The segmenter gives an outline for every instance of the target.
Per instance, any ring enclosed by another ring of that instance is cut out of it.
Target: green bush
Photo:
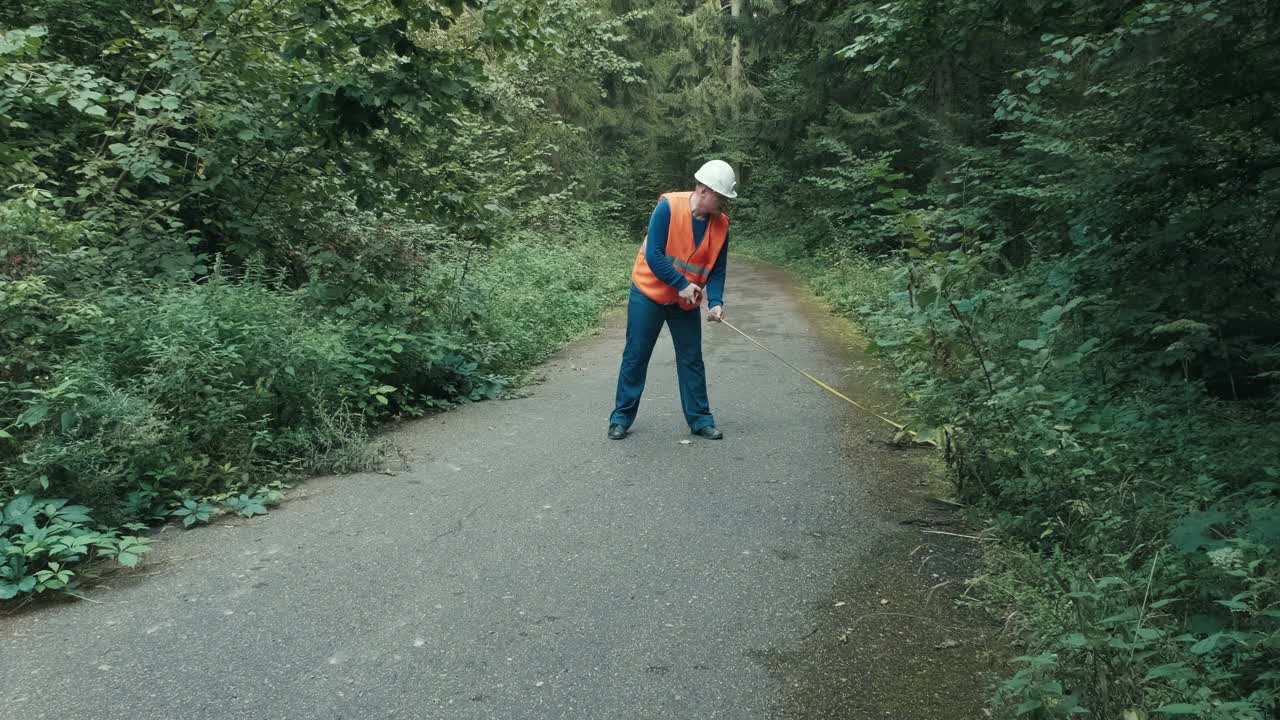
[[[0,511],[0,600],[11,599],[18,595],[73,589],[78,584],[81,566],[93,557],[112,558],[120,565],[133,568],[149,549],[149,540],[133,535],[123,535],[116,531],[91,529],[92,520],[86,507],[68,504],[65,499],[36,499],[28,494],[11,499]]]
[[[321,319],[305,307],[300,295],[214,275],[207,283],[99,297],[106,322],[81,334],[72,356],[46,388],[30,389],[16,423],[29,435],[21,461],[4,470],[5,483],[20,492],[48,490],[100,509],[105,521],[133,520],[110,509],[144,481],[160,489],[213,493],[250,476],[301,460],[297,452],[336,442],[316,438],[332,428],[335,408],[346,406],[374,417],[494,394],[497,383],[486,378],[458,332],[407,332],[395,326],[364,324],[351,317],[338,322]]]
[[[638,245],[615,238],[595,238],[585,235],[603,225],[585,222],[579,235],[566,241],[522,235],[496,252],[478,282],[476,330],[481,336],[493,339],[493,358],[503,370],[513,371],[544,359],[550,352],[593,327],[604,310],[619,298],[620,292],[628,285],[630,266]]]
[[[253,516],[269,505],[261,488],[303,473],[364,468],[379,452],[367,440],[381,420],[498,396],[514,374],[587,328],[625,286],[625,262],[614,268],[617,199],[603,185],[627,182],[592,165],[601,158],[625,168],[601,140],[602,100],[617,83],[640,84],[634,66],[616,53],[625,23],[594,3],[562,2],[480,11],[480,4],[366,2],[335,15],[311,3],[232,5],[55,1],[0,5],[0,314],[0,497],[57,495],[86,508],[107,527],[126,521],[200,523],[222,510]]]
[[[897,368],[903,390],[913,405],[912,428],[928,434],[941,427],[958,486],[1002,541],[987,554],[989,567],[979,584],[986,601],[1019,618],[1032,651],[1017,660],[1019,671],[1000,687],[999,698],[1021,715],[1053,717],[1086,710],[1109,718],[1148,709],[1220,719],[1265,718],[1280,695],[1280,586],[1275,573],[1280,537],[1280,464],[1270,451],[1278,424],[1264,402],[1245,406],[1207,398],[1202,384],[1165,381],[1159,372],[1125,374],[1112,349],[1099,341],[1097,313],[1109,307],[1104,294],[1073,302],[1036,289],[1053,270],[1036,264],[1002,278],[974,271],[961,255],[942,255],[927,266],[859,259],[798,262],[820,293],[837,308],[858,315],[879,351]]]
[[[311,422],[318,399],[355,395],[346,363],[349,357],[345,327],[310,314],[294,296],[248,282],[233,282],[216,273],[206,283],[161,290],[152,295],[124,297],[110,310],[114,320],[110,332],[82,338],[81,355],[89,364],[103,368],[113,381],[129,380],[182,426],[195,430],[190,439],[195,450],[216,446],[249,452],[255,432]]]
[[[130,522],[204,518],[220,505],[236,513],[259,507],[253,488],[303,473],[350,470],[368,466],[378,454],[368,446],[368,427],[379,419],[498,396],[509,377],[588,328],[625,287],[632,244],[620,244],[607,223],[585,224],[595,216],[581,207],[562,220],[573,242],[529,229],[491,249],[460,245],[435,249],[441,264],[382,278],[355,274],[355,256],[341,261],[349,269],[335,276],[339,256],[308,261],[305,285],[293,291],[252,263],[232,272],[218,267],[201,283],[133,282],[99,269],[96,283],[79,284],[85,250],[28,242],[46,275],[31,274],[26,266],[0,278],[0,299],[17,311],[0,328],[19,350],[5,356],[9,376],[0,386],[0,442],[7,461],[0,470],[0,486],[7,494],[56,495],[88,509],[108,527]],[[71,232],[51,219],[22,211],[0,216],[30,233]]]
[[[48,374],[59,361],[64,347],[74,341],[79,332],[101,324],[101,310],[94,304],[94,294],[104,281],[101,257],[94,246],[96,237],[87,224],[66,222],[53,212],[12,201],[0,202],[0,417],[13,414],[18,391],[32,387],[32,383]]]
[[[113,522],[133,520],[118,513],[118,503],[145,481],[163,490],[184,489],[213,493],[238,476],[263,470],[263,462],[289,460],[287,449],[274,445],[275,455],[263,453],[262,440],[285,428],[314,426],[320,406],[366,392],[355,385],[343,328],[310,316],[295,297],[215,275],[208,283],[183,287],[106,291],[98,298],[104,321],[82,331],[63,364],[45,387],[30,389],[16,423],[29,436],[21,460],[2,472],[6,484],[20,492],[48,490],[98,509],[103,520]]]
[[[24,493],[52,492],[97,509],[100,520],[108,523],[133,521],[139,517],[118,514],[115,507],[143,481],[170,477],[177,463],[191,464],[192,455],[180,432],[163,411],[148,399],[108,384],[104,378],[80,375],[67,378],[54,388],[37,392],[18,422],[25,427],[21,458],[0,471],[0,478],[11,492]]]

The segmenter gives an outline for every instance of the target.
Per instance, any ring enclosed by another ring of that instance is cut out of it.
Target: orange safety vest
[[[721,213],[709,219],[702,242],[695,249],[690,201],[692,192],[671,192],[663,195],[670,207],[670,220],[665,251],[673,266],[690,282],[704,287],[726,241],[729,223],[729,217]],[[661,281],[652,271],[645,257],[648,236],[642,243],[632,270],[632,280],[645,296],[660,304],[679,304],[684,310],[693,310],[694,306],[688,305],[679,297],[679,290]]]

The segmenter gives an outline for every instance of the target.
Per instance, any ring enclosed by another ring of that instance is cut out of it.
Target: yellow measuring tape
[[[859,403],[807,372],[793,364],[737,327],[723,319],[719,321],[727,326],[770,355],[822,388],[858,408],[874,416],[901,431],[906,431],[905,426]],[[938,444],[931,439],[922,441],[935,446]]]

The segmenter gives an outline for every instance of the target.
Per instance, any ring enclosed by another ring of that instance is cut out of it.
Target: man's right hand
[[[701,304],[701,295],[703,291],[702,287],[694,283],[690,283],[679,293],[679,297],[684,300],[689,304],[696,306]]]

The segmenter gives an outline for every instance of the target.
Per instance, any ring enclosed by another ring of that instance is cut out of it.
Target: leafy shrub
[[[5,484],[19,493],[54,492],[100,510],[100,518],[107,522],[130,521],[138,517],[116,515],[115,505],[145,479],[172,475],[172,468],[185,460],[190,449],[163,410],[147,399],[97,380],[87,373],[68,378],[54,388],[35,392],[18,424],[32,428],[19,461],[0,471]]]
[[[120,565],[133,568],[150,548],[148,539],[115,531],[90,529],[92,520],[86,507],[68,504],[64,499],[36,499],[29,495],[21,495],[9,501],[0,513],[0,600],[10,599],[21,593],[33,594],[74,588],[79,581],[80,567],[95,557],[112,558]]]
[[[0,327],[0,497],[55,495],[92,511],[104,524],[205,521],[221,510],[256,516],[276,500],[262,485],[303,474],[364,468],[384,449],[367,441],[376,421],[497,396],[522,367],[583,330],[625,285],[624,263],[611,267],[615,224],[600,212],[601,181],[616,176],[587,167],[602,154],[585,119],[597,119],[606,84],[641,80],[615,51],[625,21],[580,1],[474,11],[480,6],[370,2],[333,17],[305,3],[237,8],[219,1],[194,8],[166,0],[153,5],[52,0],[0,5]],[[589,175],[596,188],[590,200],[576,187]],[[269,35],[281,43],[264,52],[260,39]],[[59,559],[54,582],[71,570]],[[549,104],[546,89],[564,89]]]
[[[101,311],[93,302],[93,292],[100,284],[101,262],[91,243],[93,236],[82,223],[68,223],[50,211],[11,201],[0,203],[0,417],[16,415],[20,392],[32,388],[38,379],[47,375],[59,361],[63,348],[73,342],[78,333],[101,323]]]
[[[1100,341],[1100,315],[1111,307],[1105,293],[1074,299],[1053,292],[1054,267],[1032,264],[1012,275],[985,274],[962,254],[938,254],[926,264],[804,260],[800,263],[824,298],[863,319],[877,348],[896,366],[919,432],[944,427],[949,457],[961,490],[1004,541],[988,555],[989,569],[979,584],[986,598],[1020,617],[1032,652],[1017,659],[1018,671],[999,691],[1018,715],[1054,717],[1087,710],[1111,718],[1147,711],[1224,719],[1265,718],[1280,696],[1280,590],[1276,575],[1276,552],[1280,545],[1280,468],[1267,448],[1277,424],[1264,402],[1248,407],[1207,398],[1202,385],[1166,382],[1159,366],[1145,371],[1115,358],[1120,346]]]
[[[293,297],[252,285],[231,283],[216,275],[208,284],[100,299],[110,322],[81,334],[74,358],[65,364],[56,386],[30,390],[17,424],[33,433],[20,462],[4,470],[5,483],[21,492],[47,488],[99,509],[109,522],[136,519],[117,515],[117,503],[146,482],[162,491],[181,488],[213,492],[264,461],[284,459],[263,455],[261,439],[284,428],[315,424],[318,404],[364,391],[353,386],[342,329],[310,317]],[[245,468],[241,473],[227,473],[219,468]]]
[[[579,226],[578,235],[567,240],[521,236],[496,251],[476,284],[474,330],[492,343],[491,357],[503,370],[513,370],[544,359],[549,352],[594,326],[602,311],[619,297],[619,291],[629,283],[629,260],[634,257],[637,245],[610,238],[591,237],[600,224],[586,223]]]

